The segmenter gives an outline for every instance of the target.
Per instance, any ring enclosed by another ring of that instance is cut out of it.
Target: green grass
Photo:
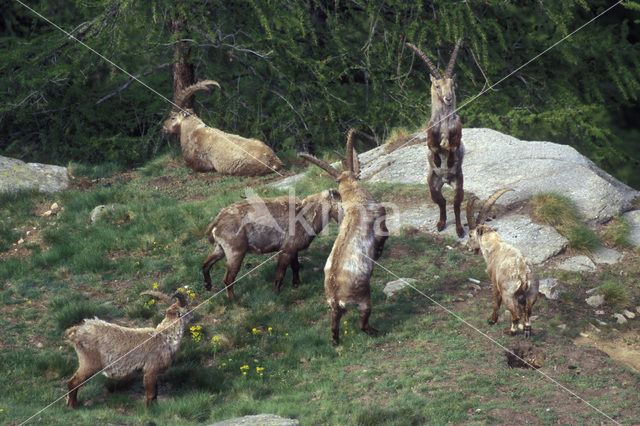
[[[604,240],[617,247],[624,248],[631,248],[633,245],[630,239],[630,225],[623,217],[619,216],[610,221],[607,225],[603,233]]]
[[[270,255],[247,255],[235,287],[237,301],[231,304],[223,293],[214,298],[202,287],[201,262],[213,248],[201,233],[221,208],[241,199],[248,184],[260,195],[274,196],[284,194],[264,185],[270,178],[219,177],[214,174],[195,174],[174,165],[177,160],[168,154],[143,166],[140,173],[108,176],[109,167],[75,167],[76,178],[99,179],[89,190],[72,189],[53,196],[29,193],[15,200],[19,208],[0,203],[9,230],[36,226],[43,243],[27,255],[0,261],[0,368],[0,423],[18,424],[65,395],[67,381],[78,365],[74,350],[63,340],[64,329],[94,316],[129,326],[155,326],[162,318],[165,306],[138,295],[155,287],[168,293],[185,284],[197,294],[191,305],[199,308],[188,330],[170,368],[159,377],[159,401],[146,410],[141,376],[116,381],[97,376],[79,390],[80,409],[70,410],[59,400],[30,421],[39,424],[206,424],[236,416],[269,413],[299,419],[302,424],[380,424],[511,423],[523,413],[533,423],[598,423],[603,419],[533,371],[507,369],[502,350],[432,302],[440,303],[501,344],[511,346],[515,340],[501,333],[508,323],[502,318],[494,328],[485,324],[491,308],[490,286],[483,259],[454,248],[455,242],[413,233],[388,238],[380,263],[394,274],[377,266],[371,279],[372,325],[387,333],[374,339],[359,331],[357,310],[349,308],[341,320],[341,346],[331,344],[329,313],[323,289],[323,267],[338,231],[335,223],[300,254],[302,285],[293,289],[289,270],[279,296],[272,293],[276,259],[251,272]],[[566,363],[577,351],[557,324],[581,324],[579,296],[593,284],[576,275],[567,278],[574,305],[563,305],[540,298],[533,311],[542,318],[534,323],[534,343],[548,347],[548,370],[555,379],[568,371]],[[640,378],[612,364],[600,366],[581,376],[568,375],[563,381],[609,412],[623,412],[622,421],[640,422],[640,411],[628,401],[636,399]],[[639,287],[628,290],[626,302],[611,289],[638,281],[640,270],[628,270],[628,278],[605,277],[602,290],[612,302],[624,304],[638,299]],[[427,196],[424,187],[371,185],[371,190],[381,202],[392,192],[395,199],[413,200]],[[315,166],[309,178],[295,185],[299,198],[337,185]],[[413,285],[428,298],[409,288],[388,299],[381,290],[396,277],[417,278]],[[96,204],[120,204],[120,208],[96,224],[88,224],[87,217]],[[55,201],[64,208],[55,219],[32,215],[35,206]],[[214,285],[220,291],[225,260],[211,268]],[[468,281],[469,276],[482,281],[482,292],[477,292]],[[612,391],[612,378],[619,386]]]
[[[600,293],[604,296],[605,301],[612,306],[618,308],[629,307],[633,299],[631,291],[628,288],[626,284],[619,281],[612,281],[605,281],[599,288]]]
[[[589,252],[595,249],[600,245],[600,241],[596,233],[587,226],[583,221],[576,207],[568,197],[555,193],[537,193],[531,200],[536,217],[540,221],[554,227],[568,239],[570,247],[576,250],[585,251]]]

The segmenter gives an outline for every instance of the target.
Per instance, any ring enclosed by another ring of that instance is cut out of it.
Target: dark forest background
[[[602,0],[522,1],[410,1],[320,0],[154,1],[72,0],[58,3],[44,0],[25,3],[170,99],[181,85],[200,79],[217,79],[223,89],[197,94],[195,108],[206,123],[232,133],[263,139],[285,160],[293,159],[297,150],[309,149],[317,153],[344,145],[346,131],[353,126],[360,131],[359,150],[383,143],[395,128],[417,129],[427,124],[430,112],[428,68],[403,45],[410,40],[443,67],[457,38],[465,39],[456,64],[458,107],[615,3]],[[177,143],[160,133],[161,124],[172,105],[34,14],[15,0],[4,0],[0,28],[0,153],[30,161],[139,164]],[[625,1],[458,111],[466,127],[488,127],[526,140],[548,140],[571,145],[624,182],[640,189],[640,47],[640,1]]]

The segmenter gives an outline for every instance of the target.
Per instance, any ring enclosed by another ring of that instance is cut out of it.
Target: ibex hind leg
[[[339,345],[339,325],[341,317],[344,313],[344,309],[337,304],[331,306],[331,315],[332,325],[331,323],[333,345]]]
[[[458,173],[458,175],[454,184],[454,191],[455,193],[453,203],[456,227],[456,232],[459,238],[463,238],[465,234],[464,229],[461,223],[461,218],[460,214],[461,204],[463,200],[464,196],[463,183],[463,178],[462,173]]]
[[[359,314],[359,325],[360,329],[366,333],[371,336],[380,336],[384,333],[372,327],[369,323],[369,319],[371,312],[371,307],[370,303],[366,305],[358,308]]]
[[[445,228],[446,224],[446,201],[442,194],[441,190],[444,183],[442,179],[432,170],[429,175],[428,180],[428,184],[429,188],[430,196],[433,202],[437,204],[439,208],[439,220],[437,224],[437,230],[441,231]]]
[[[223,248],[217,242],[213,253],[208,256],[203,263],[202,269],[205,286],[206,290],[211,290],[211,283],[210,270],[214,264],[225,256]]]

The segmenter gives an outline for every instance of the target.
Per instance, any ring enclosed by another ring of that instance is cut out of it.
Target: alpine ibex
[[[187,166],[196,171],[201,172],[215,170],[224,174],[251,176],[271,173],[284,165],[270,147],[256,139],[250,139],[229,133],[207,126],[195,113],[192,109],[183,107],[187,101],[199,90],[209,90],[214,86],[220,87],[216,81],[206,80],[187,87],[180,92],[175,101],[176,106],[172,109],[162,128],[163,132],[169,134],[179,134],[182,151]]]
[[[81,325],[72,327],[64,332],[77,354],[80,366],[68,382],[67,406],[73,408],[77,406],[77,391],[82,384],[96,373],[101,372],[111,378],[123,378],[139,372],[143,373],[143,383],[146,394],[146,406],[150,405],[157,395],[157,375],[169,368],[173,356],[179,349],[185,325],[193,315],[186,310],[187,304],[185,295],[178,291],[170,298],[159,291],[147,291],[140,294],[151,296],[170,304],[163,320],[156,328],[129,328],[97,319],[85,319]],[[172,298],[177,300],[171,304]]]
[[[499,310],[502,302],[511,314],[511,327],[505,330],[505,334],[515,334],[520,330],[524,330],[525,337],[529,337],[531,333],[531,326],[529,320],[534,305],[538,297],[539,281],[534,273],[531,265],[520,251],[502,240],[496,231],[484,224],[490,208],[502,194],[511,189],[503,189],[495,192],[483,205],[476,220],[474,216],[474,202],[478,199],[474,196],[467,201],[467,219],[469,227],[469,236],[466,246],[476,254],[481,251],[487,266],[487,272],[492,282],[494,303],[493,313],[488,319],[488,324],[495,324],[499,316]]]
[[[343,162],[344,170],[340,172],[329,164],[309,154],[301,153],[299,155],[329,173],[338,183],[344,212],[344,216],[338,234],[324,268],[325,278],[324,284],[326,297],[331,310],[333,344],[339,344],[339,321],[347,305],[356,305],[359,312],[359,328],[370,335],[379,336],[380,332],[369,325],[369,318],[371,311],[370,280],[375,262],[381,255],[388,233],[385,222],[386,210],[359,181],[359,163],[357,154],[353,148],[354,129],[348,135],[345,161]]]
[[[430,172],[428,178],[428,184],[431,198],[439,207],[440,212],[437,227],[438,231],[442,231],[446,225],[446,202],[441,191],[444,183],[454,186],[454,198],[453,203],[457,234],[461,239],[464,235],[464,230],[461,223],[460,214],[460,208],[464,195],[462,165],[464,154],[464,147],[461,140],[462,130],[462,123],[456,112],[455,79],[453,72],[458,52],[463,39],[458,39],[443,77],[439,70],[421,50],[411,43],[405,44],[416,52],[428,66],[430,70],[432,110],[427,130],[427,144],[429,151],[428,159],[430,167]]]
[[[340,194],[334,190],[326,190],[320,193],[311,195],[303,200],[287,196],[270,199],[254,199],[239,201],[223,209],[205,231],[211,243],[215,245],[214,252],[207,257],[203,264],[203,273],[206,290],[211,290],[210,268],[219,260],[226,256],[227,260],[224,281],[228,299],[234,299],[233,283],[246,253],[258,254],[279,251],[277,271],[273,290],[278,294],[288,265],[293,272],[293,286],[297,287],[300,282],[298,252],[308,247],[318,233],[322,231],[332,217],[338,223],[342,213]]]

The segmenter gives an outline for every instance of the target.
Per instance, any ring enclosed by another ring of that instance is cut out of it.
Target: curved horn
[[[147,295],[163,301],[169,305],[173,304],[172,303],[171,298],[167,295],[161,292],[152,290],[148,290],[141,293],[140,292],[141,297],[143,295]]]
[[[466,211],[467,220],[468,224],[469,230],[470,231],[476,228],[476,223],[474,210],[473,209],[475,201],[479,199],[475,196],[473,196],[467,200]]]
[[[449,62],[446,69],[445,76],[447,78],[451,78],[457,57],[459,49],[462,43],[462,38],[458,39],[450,58]]]
[[[336,150],[333,150],[334,153],[340,158],[343,168],[343,170],[347,170],[348,169],[346,161],[346,157],[342,154]]]
[[[336,180],[340,174],[340,172],[332,166],[324,161],[317,158],[307,153],[298,153],[298,156],[303,158],[308,161],[316,165],[331,175]]]
[[[486,202],[484,202],[479,213],[477,221],[478,224],[483,224],[488,216],[490,210],[500,196],[502,196],[504,193],[513,190],[510,188],[504,188],[494,192],[489,198]]]
[[[355,134],[355,129],[350,129],[347,137],[346,152],[346,163],[347,167],[346,170],[354,172],[354,155],[353,142],[353,138]]]
[[[211,90],[213,86],[221,87],[216,81],[210,80],[205,80],[200,82],[199,82],[185,88],[177,95],[175,102],[178,106],[183,107],[186,102],[193,96],[196,91],[201,90]]]
[[[188,301],[184,293],[185,292],[177,291],[171,296],[172,299],[175,298],[179,301],[180,306],[184,308],[185,307],[188,305]]]
[[[442,76],[437,68],[425,54],[418,48],[414,45],[410,43],[405,43],[405,45],[412,49],[428,66],[431,72],[431,74],[436,78],[441,80]]]

